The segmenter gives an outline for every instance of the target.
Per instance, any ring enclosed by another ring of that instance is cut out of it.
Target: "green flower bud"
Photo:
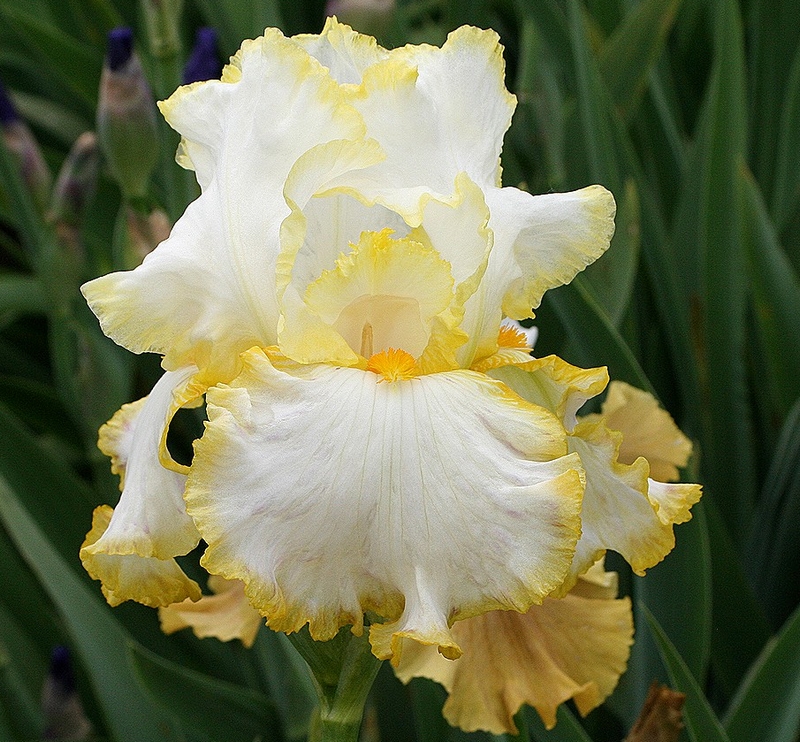
[[[156,166],[159,156],[159,139],[157,125],[157,112],[150,87],[144,75],[139,59],[133,51],[133,40],[131,30],[127,28],[116,28],[109,33],[107,54],[101,77],[99,101],[97,115],[97,130],[101,147],[114,177],[119,184],[125,197],[129,199],[138,199],[147,196],[149,177]]]

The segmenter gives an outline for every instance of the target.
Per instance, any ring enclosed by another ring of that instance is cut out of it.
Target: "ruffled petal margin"
[[[586,487],[581,518],[582,531],[569,577],[554,594],[563,595],[574,585],[577,578],[609,549],[616,551],[628,561],[634,572],[640,575],[663,559],[675,545],[673,526],[691,519],[690,509],[701,497],[701,486],[696,484],[665,484],[649,478],[650,469],[646,458],[639,457],[626,464],[619,459],[623,439],[622,433],[609,429],[605,415],[591,415],[580,419],[576,414],[585,401],[602,392],[608,382],[606,369],[579,369],[554,356],[515,365],[489,369],[490,376],[501,380],[526,400],[543,406],[558,415],[569,432],[569,451],[579,454],[586,471]],[[645,405],[636,397],[638,412],[658,413],[656,424],[663,429],[662,414],[669,418],[671,436],[681,435],[667,414],[655,405]],[[647,422],[641,420],[632,432],[651,429]],[[629,450],[638,450],[643,447],[635,439],[629,443]]]
[[[486,376],[462,370],[394,382],[358,369],[295,366],[291,374],[278,371],[259,348],[243,355],[244,371],[233,383],[208,391],[209,424],[197,446],[185,496],[188,509],[208,546],[203,562],[209,572],[245,582],[248,597],[274,630],[293,632],[308,623],[313,638],[326,641],[346,624],[361,632],[365,610],[375,612],[389,624],[371,626],[373,647],[380,658],[397,657],[403,636],[436,646],[450,657],[460,653],[449,628],[455,620],[497,608],[527,610],[563,582],[579,533],[582,473],[576,457],[566,456],[565,432],[556,418],[544,409],[528,404]]]
[[[449,695],[442,712],[449,723],[468,732],[482,730],[497,734],[519,734],[512,718],[525,702],[537,710],[548,729],[555,725],[557,706],[572,698],[581,714],[585,715],[609,696],[626,666],[633,637],[633,623],[629,598],[616,599],[616,579],[610,589],[596,583],[617,577],[600,569],[597,576],[594,568],[578,582],[573,591],[561,599],[548,599],[523,614],[507,611],[494,611],[457,623],[452,631],[464,652],[457,661],[448,661],[427,647],[410,643],[405,647],[396,674],[405,683],[413,677],[428,677],[444,685]]]
[[[159,617],[162,630],[167,635],[189,627],[198,638],[214,638],[224,641],[239,639],[245,647],[252,647],[264,619],[250,604],[245,594],[243,582],[237,580],[231,581],[212,574],[207,583],[213,594],[203,596],[195,602],[188,600],[159,608]]]
[[[110,506],[104,505],[95,509],[91,529],[81,547],[81,559],[84,567],[92,578],[100,581],[103,594],[112,608],[130,599],[154,608],[185,600],[198,600],[201,596],[200,586],[185,575],[175,560],[141,556],[137,554],[111,554],[92,550],[108,528],[114,512]]]
[[[196,367],[189,367],[178,371],[166,372],[146,398],[125,406],[100,430],[99,448],[111,457],[112,471],[120,475],[121,497],[116,509],[104,506],[95,510],[95,522],[80,551],[81,561],[93,578],[101,581],[108,599],[116,604],[130,599],[150,605],[162,605],[200,595],[197,585],[183,576],[173,557],[187,553],[198,544],[200,537],[184,506],[185,468],[171,462],[166,447],[166,435],[170,420],[181,406],[193,404],[205,389],[194,381]]]
[[[691,441],[683,434],[667,411],[659,407],[658,401],[651,394],[620,381],[613,381],[609,386],[608,393],[601,410],[609,428],[620,431],[623,435],[619,456],[621,462],[631,464],[640,456],[646,458],[650,466],[650,476],[661,483],[679,480],[679,468],[686,466],[692,451]]]

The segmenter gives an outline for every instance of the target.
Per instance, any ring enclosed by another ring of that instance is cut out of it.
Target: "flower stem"
[[[288,636],[292,643],[305,660],[311,670],[318,696],[319,706],[311,724],[307,742],[357,742],[361,725],[365,702],[381,663],[372,653],[367,631],[360,636],[354,636],[348,628],[343,628],[335,638],[327,642],[314,642],[306,630]]]

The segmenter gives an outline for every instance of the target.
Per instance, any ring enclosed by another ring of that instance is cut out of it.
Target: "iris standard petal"
[[[292,38],[329,70],[332,77],[341,84],[360,84],[365,70],[374,64],[388,57],[389,52],[378,45],[374,37],[358,33],[345,24],[339,23],[335,17],[327,17],[322,33],[318,35],[299,35]]]
[[[495,244],[482,288],[486,292],[483,301],[493,308],[498,302],[497,292],[502,292],[499,302],[505,315],[518,320],[530,317],[547,290],[568,283],[582,270],[602,255],[608,247],[614,231],[615,202],[611,193],[601,186],[595,185],[574,192],[534,195],[511,187],[487,190],[485,195],[491,214],[489,226],[494,232]]]
[[[365,128],[358,113],[344,102],[341,90],[322,65],[274,28],[260,38],[245,43],[219,81],[208,81],[181,88],[161,106],[166,119],[185,137],[183,152],[195,168],[204,191],[175,226],[172,234],[135,271],[108,275],[85,284],[83,292],[107,335],[134,352],[163,352],[167,369],[193,362],[201,368],[211,367],[222,378],[232,375],[238,354],[254,344],[270,345],[277,340],[278,313],[275,278],[281,225],[293,207],[303,208],[306,201],[287,202],[283,192],[291,173],[301,167],[305,175],[302,191],[306,200],[330,178],[341,174],[325,150],[324,167],[313,167],[318,146],[337,140],[361,140]],[[363,164],[345,146],[347,166],[371,164],[376,160],[376,146],[365,146]]]
[[[283,275],[282,316],[279,342],[282,352],[301,363],[323,362],[364,366],[359,358],[390,348],[400,348],[419,359],[423,374],[460,367],[455,351],[469,339],[459,327],[465,301],[478,288],[491,248],[491,234],[486,228],[489,214],[480,190],[463,172],[456,179],[456,197],[445,200],[424,196],[422,224],[411,231],[398,215],[379,205],[368,206],[338,190],[313,199],[308,210],[296,214],[297,221],[284,229],[284,247],[279,266]],[[368,355],[362,346],[362,331],[368,322],[371,329]],[[380,227],[382,222],[387,227],[369,231],[368,226]]]
[[[572,698],[583,716],[597,706],[611,693],[626,666],[633,637],[633,625],[630,600],[616,599],[616,583],[609,593],[597,589],[591,573],[579,581],[572,592],[561,599],[547,599],[524,614],[507,611],[494,611],[457,623],[452,631],[464,651],[457,661],[447,661],[425,646],[404,646],[403,657],[395,672],[404,683],[417,676],[430,678],[441,683],[450,693],[442,711],[449,722],[468,732],[482,730],[497,734],[519,734],[513,719],[524,702],[536,708],[548,729],[555,725],[557,706]],[[616,576],[601,570],[603,576]]]
[[[499,159],[504,134],[510,123],[516,99],[505,89],[502,50],[496,32],[463,27],[451,33],[441,49],[425,45],[393,50],[386,59],[365,69],[360,87],[350,91],[349,99],[362,116],[367,126],[367,136],[375,139],[386,153],[385,161],[341,182],[362,194],[368,201],[379,203],[402,215],[410,226],[418,226],[422,217],[421,197],[427,193],[446,198],[452,194],[456,176],[463,171],[481,188],[498,185]]]
[[[245,581],[248,596],[275,630],[296,631],[308,622],[313,638],[328,639],[347,623],[359,632],[366,609],[392,623],[388,633],[373,625],[373,644],[384,658],[394,653],[403,635],[436,645],[454,657],[458,652],[448,628],[453,620],[496,608],[528,609],[562,582],[578,536],[582,477],[576,458],[567,457],[563,429],[556,418],[541,408],[527,403],[487,377],[462,370],[394,382],[358,369],[296,366],[294,375],[276,370],[261,351],[253,350],[244,356],[245,371],[230,385],[208,391],[208,427],[197,447],[186,493],[187,507],[209,547],[202,562],[212,573]]]

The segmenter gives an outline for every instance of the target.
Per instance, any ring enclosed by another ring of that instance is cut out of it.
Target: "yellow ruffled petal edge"
[[[574,579],[608,549],[616,551],[626,559],[635,573],[640,575],[663,559],[675,545],[673,526],[691,519],[690,508],[700,499],[701,487],[696,484],[663,484],[648,478],[649,468],[645,458],[639,458],[630,465],[621,463],[617,458],[623,435],[609,429],[602,420],[581,420],[569,438],[570,450],[578,453],[586,470],[586,487],[582,515],[583,534],[577,548],[572,571]]]
[[[570,450],[579,454],[586,471],[586,485],[582,513],[582,531],[569,577],[553,595],[564,596],[583,572],[609,549],[620,553],[640,575],[663,559],[675,545],[673,526],[691,519],[690,509],[700,499],[702,489],[698,484],[665,484],[649,479],[649,464],[642,456],[626,464],[619,458],[624,439],[621,433],[609,429],[604,415],[593,415],[578,419],[576,413],[586,400],[602,392],[608,381],[606,368],[582,369],[572,366],[554,355],[515,365],[489,368],[489,375],[500,380],[526,400],[543,406],[560,416],[570,434],[568,438]],[[680,433],[669,419],[672,439],[680,439]],[[654,401],[645,405],[648,413],[658,409]],[[636,402],[641,412],[642,400],[636,394]],[[634,450],[638,447],[634,438],[629,447]],[[638,429],[649,429],[643,420]],[[659,420],[659,429],[663,428],[663,420]]]
[[[679,480],[679,468],[686,466],[692,451],[692,443],[680,430],[668,412],[660,407],[657,400],[651,394],[620,381],[613,381],[609,386],[607,397],[602,406],[602,414],[609,428],[622,432],[623,440],[619,455],[620,461],[630,464],[639,456],[645,457],[650,465],[650,476],[657,481],[667,482]]]
[[[207,582],[214,595],[203,595],[196,603],[189,599],[159,608],[159,616],[162,632],[169,634],[189,627],[198,638],[214,638],[224,641],[239,639],[246,648],[252,646],[264,621],[260,614],[250,604],[245,595],[243,582],[236,580],[227,580],[219,576],[212,575]]]
[[[113,509],[105,504],[95,509],[91,529],[81,547],[80,556],[84,567],[93,579],[100,580],[106,601],[113,607],[130,599],[154,608],[185,600],[198,600],[202,595],[198,584],[185,575],[174,559],[161,560],[154,557],[142,557],[135,554],[113,555],[91,552],[91,548],[105,532],[111,520]]]
[[[493,378],[497,378],[527,401],[540,405],[554,413],[561,419],[567,431],[572,431],[577,421],[576,413],[586,401],[600,394],[608,384],[608,370],[604,367],[585,369],[574,366],[555,355],[537,359],[524,358],[512,365],[502,364],[503,360],[512,354],[501,348],[496,354],[476,363],[474,370],[484,370]]]
[[[512,718],[525,702],[537,709],[547,728],[555,726],[557,706],[571,698],[584,716],[610,695],[626,666],[633,637],[633,624],[629,599],[616,599],[616,583],[609,584],[601,567],[601,585],[593,573],[579,581],[574,590],[562,599],[547,599],[524,614],[507,611],[496,611],[457,623],[452,630],[463,650],[463,656],[455,661],[445,660],[430,648],[408,642],[395,673],[404,683],[417,676],[428,677],[441,683],[450,693],[442,711],[449,723],[468,732],[482,730],[497,734],[519,734]]]
[[[103,452],[111,458],[112,471],[120,475],[122,493],[111,522],[100,539],[85,548],[85,554],[136,555],[166,560],[187,553],[197,545],[200,537],[193,523],[186,513],[183,498],[186,475],[169,457],[166,448],[167,431],[172,417],[180,406],[196,404],[207,387],[196,380],[196,367],[190,366],[177,371],[165,373],[145,398],[134,403],[125,405],[100,429],[98,445]],[[164,466],[165,461],[174,465]]]
[[[538,308],[545,291],[569,283],[577,274],[600,257],[609,247],[615,228],[616,204],[612,194],[601,185],[594,185],[569,193],[546,194],[531,197],[529,212],[520,216],[520,233],[514,245],[514,251],[522,276],[512,284],[503,299],[503,314],[514,319],[522,320],[532,316],[532,310]]]

